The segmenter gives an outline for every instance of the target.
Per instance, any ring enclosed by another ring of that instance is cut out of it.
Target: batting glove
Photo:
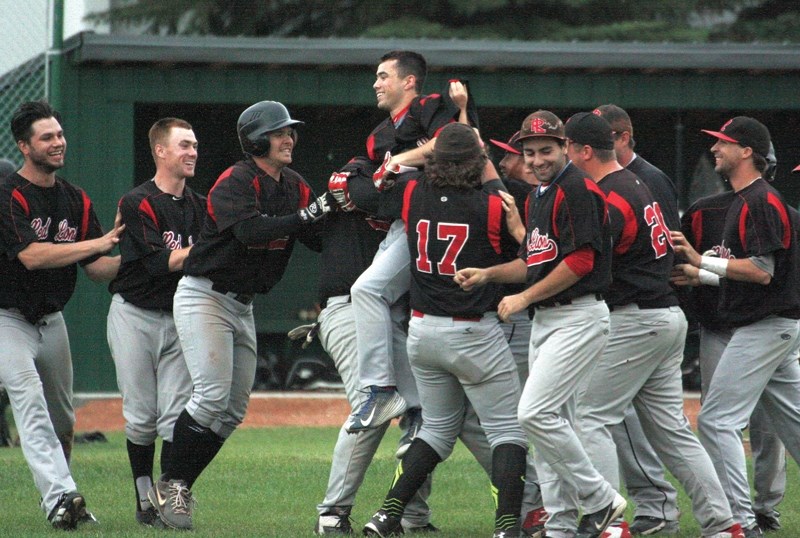
[[[319,322],[316,323],[298,326],[288,332],[288,336],[292,341],[304,338],[304,341],[301,346],[302,349],[307,348],[319,331]]]
[[[328,198],[328,192],[310,203],[307,207],[301,209],[297,212],[303,222],[307,224],[315,222],[320,219],[332,209],[330,200]]]
[[[391,159],[391,153],[387,151],[383,162],[373,175],[373,183],[376,189],[380,192],[388,188],[391,188],[395,183],[395,179],[393,176],[400,170],[395,166],[389,167],[389,163]]]
[[[357,208],[351,199],[349,194],[348,181],[349,173],[334,172],[330,177],[328,181],[328,190],[333,197],[340,208],[344,211],[351,211]]]

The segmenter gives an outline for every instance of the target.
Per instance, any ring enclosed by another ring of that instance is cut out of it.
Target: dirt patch
[[[273,396],[259,394],[250,400],[247,414],[242,427],[317,426],[340,426],[349,414],[350,408],[346,399],[342,396],[320,397],[318,395],[293,397],[282,394]],[[124,427],[121,399],[117,398],[90,400],[76,410],[76,432],[92,431],[122,431]],[[699,410],[699,398],[685,398],[684,403],[684,411],[694,428]]]
[[[290,397],[282,394],[274,397],[260,396],[251,398],[242,427],[317,426],[341,426],[350,412],[349,402],[342,396],[320,397]],[[88,401],[76,409],[76,432],[95,431],[123,431],[124,421],[122,414],[122,403],[120,398],[108,398]]]

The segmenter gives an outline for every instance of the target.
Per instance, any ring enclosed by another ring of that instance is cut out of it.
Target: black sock
[[[392,486],[385,499],[382,507],[390,516],[401,517],[407,504],[441,460],[439,456],[433,448],[421,439],[417,438],[413,441],[404,457],[398,465]]]
[[[185,410],[179,415],[174,428],[169,467],[167,471],[168,479],[177,479],[184,480],[190,489],[197,478],[214,458],[226,440],[198,423]]]
[[[496,500],[495,529],[509,529],[515,526],[519,520],[523,493],[526,468],[526,449],[519,445],[510,443],[497,446],[493,451],[492,458],[492,493]]]
[[[141,489],[139,484],[143,477],[152,481],[152,474],[155,449],[155,444],[145,445],[138,445],[133,443],[128,439],[126,445],[134,481],[135,491],[136,495],[137,509],[141,511],[140,500],[144,498],[139,490]]]
[[[162,475],[165,475],[169,466],[171,455],[172,447],[172,443],[168,441],[162,439],[161,451],[160,458],[160,466]]]

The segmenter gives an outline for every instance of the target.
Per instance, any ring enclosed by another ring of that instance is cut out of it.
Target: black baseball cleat
[[[519,524],[507,529],[502,529],[498,528],[494,530],[492,538],[517,538],[521,536],[521,526]]]
[[[353,531],[350,519],[351,506],[345,507],[334,507],[324,513],[319,515],[317,523],[315,527],[315,534],[320,535],[328,535],[332,534],[345,535],[352,535]]]
[[[347,432],[352,434],[376,428],[388,421],[404,413],[409,405],[394,387],[385,387],[371,386],[367,392],[367,398],[356,411],[351,414],[345,426]]]
[[[601,510],[590,514],[586,514],[581,518],[575,538],[600,538],[608,526],[615,520],[623,514],[627,506],[627,502],[619,493],[615,493],[614,499],[608,506]]]
[[[48,516],[48,519],[54,528],[64,530],[73,530],[77,528],[79,520],[85,516],[86,512],[86,503],[84,497],[77,492],[69,492],[61,495],[58,503]]]
[[[673,535],[678,533],[680,529],[680,523],[676,520],[669,520],[653,516],[635,516],[633,522],[628,528],[633,536],[648,536],[657,534],[664,535]]]
[[[403,529],[400,517],[392,516],[388,514],[385,510],[381,509],[373,515],[370,521],[364,526],[363,533],[364,536],[378,536],[382,538],[403,534]]]
[[[765,533],[768,532],[779,531],[782,527],[780,521],[780,513],[776,510],[772,510],[770,513],[755,512],[757,526]]]

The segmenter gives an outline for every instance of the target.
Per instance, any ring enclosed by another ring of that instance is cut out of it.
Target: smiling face
[[[156,153],[159,159],[160,166],[167,171],[172,176],[179,179],[194,176],[198,155],[198,143],[193,130],[179,127],[172,127],[165,144],[156,144]]]
[[[416,93],[415,86],[415,77],[412,75],[402,76],[398,71],[397,64],[397,60],[387,60],[379,65],[376,72],[376,80],[373,86],[376,93],[377,107],[394,115],[405,107],[408,101],[410,101]]]
[[[538,180],[543,183],[549,183],[557,176],[567,163],[566,147],[560,143],[557,139],[545,136],[527,138],[523,140],[523,153],[526,165],[533,173]]]
[[[270,148],[268,153],[265,158],[269,164],[278,168],[282,168],[292,163],[292,154],[295,143],[296,134],[294,129],[290,127],[286,127],[269,133]]]
[[[53,117],[36,120],[31,126],[31,135],[28,141],[20,140],[18,146],[26,161],[34,167],[47,174],[51,174],[64,166],[66,142],[61,124]]]
[[[715,161],[715,171],[724,177],[729,178],[742,160],[745,148],[738,144],[729,142],[719,139],[712,147],[710,151],[714,155]]]

